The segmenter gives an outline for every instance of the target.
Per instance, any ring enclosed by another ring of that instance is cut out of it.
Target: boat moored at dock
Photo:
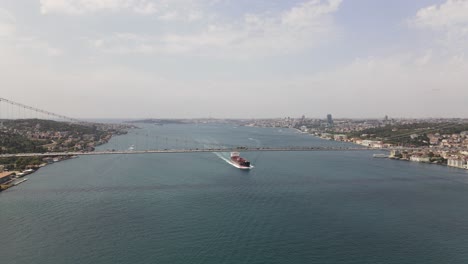
[[[16,186],[20,184],[23,183],[29,179],[27,178],[25,178],[23,179],[12,183],[14,184],[11,185]]]

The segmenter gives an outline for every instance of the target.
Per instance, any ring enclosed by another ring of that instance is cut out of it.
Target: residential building
[[[466,168],[466,160],[462,158],[456,157],[450,157],[447,162],[448,162],[447,165],[451,167],[462,168]]]
[[[430,161],[430,157],[426,155],[421,155],[415,154],[410,157],[410,161],[420,162],[429,163]]]
[[[10,182],[12,179],[12,175],[15,173],[9,172],[0,172],[0,184],[6,184]]]
[[[347,140],[347,135],[341,134],[336,134],[334,135],[333,136],[335,141],[343,141]]]

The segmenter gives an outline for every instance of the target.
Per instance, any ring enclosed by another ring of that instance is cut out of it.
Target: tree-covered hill
[[[32,130],[36,131],[41,132],[53,131],[54,132],[65,131],[69,132],[73,134],[93,134],[101,132],[96,125],[89,125],[75,124],[64,122],[60,122],[51,120],[31,119],[19,119],[17,120],[7,120],[3,121],[3,125],[8,128],[13,128],[22,131],[30,131]]]
[[[44,152],[47,150],[41,146],[43,142],[31,140],[22,135],[16,134],[9,132],[0,131],[0,154],[5,153],[24,153],[33,152],[37,153]]]
[[[457,134],[468,130],[468,124],[464,123],[452,123],[448,122],[440,123],[421,122],[421,123],[390,125],[381,127],[371,128],[360,131],[357,131],[349,134],[350,137],[357,137],[365,139],[375,139],[385,141],[383,142],[399,145],[405,145],[422,146],[429,145],[429,139],[426,135],[435,133],[444,134]],[[410,136],[414,134],[418,135],[414,139]]]

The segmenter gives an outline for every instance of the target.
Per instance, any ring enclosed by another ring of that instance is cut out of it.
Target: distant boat
[[[127,149],[130,151],[131,151],[135,150],[135,146],[133,145],[132,145]]]
[[[28,178],[25,178],[21,180],[13,183],[13,186],[16,186],[28,180]]]
[[[373,154],[373,157],[376,158],[388,158],[389,156],[390,155],[382,154]]]

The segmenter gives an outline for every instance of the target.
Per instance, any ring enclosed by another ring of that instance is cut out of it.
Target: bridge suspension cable
[[[0,97],[0,103],[4,102],[5,103],[9,105],[14,106],[28,110],[35,111],[33,112],[44,114],[50,117],[50,116],[67,121],[73,123],[87,123],[87,122],[79,120],[79,119],[69,117],[59,114],[37,108],[13,101],[3,98]],[[12,111],[10,111],[10,115]],[[1,107],[0,110],[1,112]]]

